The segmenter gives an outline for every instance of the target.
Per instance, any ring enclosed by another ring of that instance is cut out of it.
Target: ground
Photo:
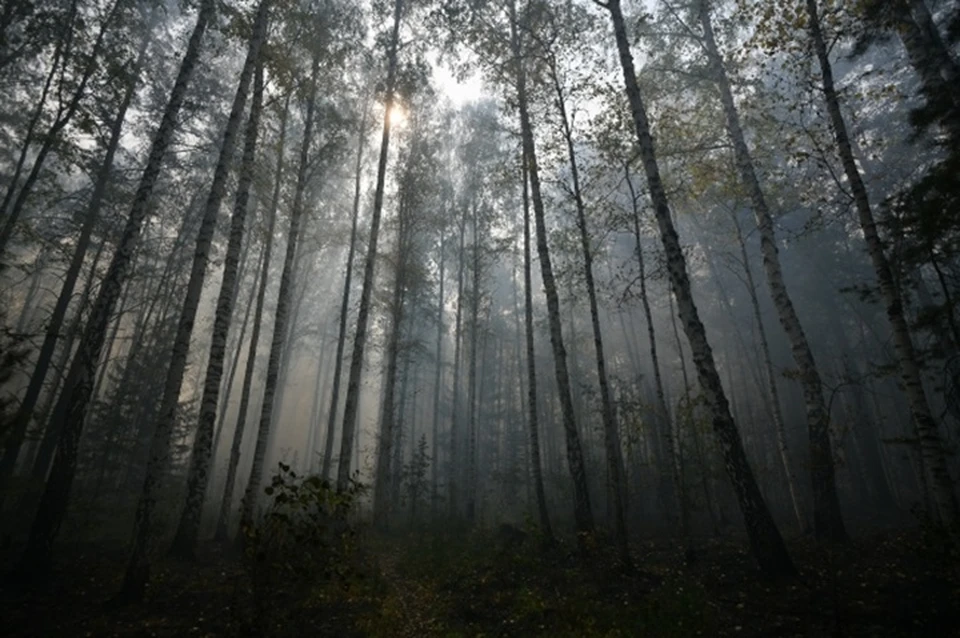
[[[230,557],[214,546],[204,547],[196,565],[159,559],[145,603],[117,607],[108,603],[120,584],[124,556],[113,547],[63,545],[57,557],[57,572],[44,588],[27,590],[7,581],[0,596],[0,635],[12,637],[131,636],[388,636],[392,637],[559,636],[960,636],[960,571],[943,538],[913,530],[859,538],[847,546],[823,549],[806,540],[792,543],[790,548],[802,575],[798,581],[764,582],[744,547],[731,542],[701,541],[695,559],[688,565],[681,547],[660,540],[634,544],[635,570],[623,570],[604,550],[594,548],[587,559],[565,544],[544,550],[532,534],[480,536],[448,533],[447,538],[423,532],[383,538],[361,535],[349,557],[318,576],[306,559],[275,563],[270,570]]]

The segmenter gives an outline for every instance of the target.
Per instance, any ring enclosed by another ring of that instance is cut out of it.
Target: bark
[[[902,300],[878,231],[866,188],[855,160],[846,123],[843,116],[834,80],[832,67],[820,23],[818,4],[816,0],[806,0],[810,33],[814,50],[820,66],[824,97],[838,153],[853,196],[859,221],[892,328],[895,351],[903,388],[906,394],[918,439],[926,477],[941,517],[946,524],[953,524],[960,521],[960,508],[952,478],[948,471],[943,443],[934,417],[923,388],[920,365],[906,318]]]
[[[663,436],[669,449],[671,476],[674,488],[675,502],[674,506],[684,544],[690,549],[689,506],[683,474],[683,458],[679,433],[674,431],[676,426],[671,414],[666,397],[659,360],[655,328],[647,289],[645,261],[641,238],[638,198],[630,174],[629,163],[624,165],[625,177],[631,200],[631,208],[636,244],[636,253],[638,264],[638,276],[640,288],[640,298],[646,324],[651,364],[654,374],[655,390]]]
[[[848,541],[837,493],[834,460],[829,428],[830,418],[826,405],[821,377],[806,335],[786,286],[779,257],[772,215],[758,178],[751,153],[747,145],[723,60],[715,40],[707,0],[701,0],[699,14],[707,54],[719,92],[728,134],[733,146],[735,163],[742,183],[750,199],[759,234],[764,269],[769,290],[782,327],[788,338],[794,360],[797,366],[805,403],[810,447],[810,474],[813,498],[814,532],[819,540],[842,542]],[[775,378],[770,376],[771,393],[775,393]],[[794,493],[791,486],[797,517],[801,520]],[[785,449],[782,453],[784,467],[788,468]],[[782,450],[786,441],[779,435]],[[744,250],[744,266],[749,268]]]
[[[432,446],[431,481],[431,507],[433,515],[437,515],[439,468],[439,431],[441,396],[443,376],[443,338],[445,330],[443,321],[445,298],[445,253],[446,227],[440,230],[440,240],[438,253],[439,259],[439,286],[437,314],[436,364],[434,382],[431,447]]]
[[[64,516],[75,471],[78,445],[92,392],[96,367],[106,338],[109,322],[129,270],[130,262],[139,239],[152,192],[160,172],[164,156],[172,140],[180,110],[199,58],[202,38],[215,12],[215,2],[204,0],[162,118],[153,140],[146,165],[142,174],[125,227],[93,308],[62,393],[65,407],[56,426],[59,433],[59,444],[52,468],[32,526],[27,546],[20,560],[19,572],[40,577],[48,572],[51,546],[57,535]]]
[[[97,173],[93,190],[84,215],[84,221],[52,313],[48,321],[44,336],[25,395],[11,421],[15,425],[5,438],[6,447],[0,462],[0,500],[11,476],[28,427],[35,410],[50,368],[71,300],[90,245],[94,227],[99,218],[120,138],[126,113],[132,101],[138,81],[146,49],[151,37],[145,36],[142,41],[121,102],[110,128],[110,135],[105,154]],[[83,303],[77,309],[78,316],[83,313]]]
[[[610,392],[593,268],[593,253],[586,218],[586,209],[580,185],[579,172],[574,145],[572,128],[567,114],[565,98],[556,69],[555,62],[551,57],[550,71],[571,172],[572,189],[577,213],[577,222],[584,265],[584,276],[587,289],[594,343],[607,465],[614,510],[615,536],[621,560],[626,566],[631,563],[625,518],[626,498],[625,471],[619,433]]]
[[[625,24],[619,0],[608,0],[606,6],[610,12],[640,153],[666,257],[669,276],[677,299],[679,313],[692,349],[701,387],[711,411],[713,426],[722,448],[727,472],[733,484],[745,522],[753,553],[765,575],[772,578],[794,576],[796,572],[779,531],[766,505],[744,451],[742,441],[721,384],[710,346],[693,297],[686,263],[672,219],[668,199],[661,177],[647,115],[636,77]]]
[[[330,406],[328,415],[321,473],[324,480],[329,480],[331,474],[333,446],[340,395],[341,376],[347,328],[346,324],[349,311],[349,300],[356,249],[361,192],[362,165],[368,110],[365,106],[358,131],[357,148],[354,176],[354,194],[351,219],[351,231],[347,257],[345,266],[344,283],[338,325],[338,338],[334,363]]]
[[[459,500],[460,422],[460,387],[462,344],[463,302],[465,254],[465,237],[466,217],[465,212],[460,219],[459,228],[457,283],[457,303],[454,328],[454,358],[450,432],[450,443],[448,465],[449,510],[452,517],[458,516]]]
[[[775,430],[779,456],[785,475],[792,507],[801,533],[806,530],[806,523],[802,513],[796,489],[796,482],[789,458],[789,452],[776,375],[764,324],[751,268],[749,263],[745,240],[739,223],[734,213],[733,218],[745,274],[747,291],[750,298],[754,321],[757,327],[757,333],[759,338],[767,387],[769,394],[769,403]]]
[[[516,88],[520,117],[522,143],[526,159],[536,227],[537,247],[547,305],[552,348],[567,450],[567,458],[574,489],[574,515],[581,547],[585,535],[593,534],[594,524],[580,438],[575,422],[570,380],[562,334],[559,301],[547,240],[544,205],[541,195],[539,171],[536,157],[532,125],[528,109],[525,71],[522,64],[519,30],[515,8],[515,1],[511,0],[510,11],[511,44],[513,57],[516,65]]]
[[[212,338],[201,400],[198,426],[188,473],[186,501],[171,550],[172,554],[185,558],[193,558],[199,534],[200,521],[213,453],[213,440],[227,340],[236,294],[240,254],[244,240],[250,190],[252,183],[263,96],[263,63],[257,59],[253,94],[247,126],[242,161],[232,217],[221,285],[216,305]]]
[[[546,501],[539,438],[539,423],[537,405],[537,386],[532,295],[532,264],[530,226],[530,211],[527,160],[525,155],[522,159],[522,170],[524,265],[524,325],[526,345],[527,380],[527,401],[529,436],[532,472],[541,532],[548,543],[552,543],[554,539]]]
[[[398,238],[395,262],[395,272],[390,304],[390,326],[386,346],[386,363],[383,385],[383,396],[380,423],[376,471],[374,481],[373,506],[374,525],[384,530],[387,526],[392,502],[392,495],[397,494],[392,481],[394,473],[400,472],[400,423],[407,380],[408,356],[404,365],[403,384],[400,394],[400,408],[397,407],[396,385],[403,327],[406,278],[406,254],[409,249],[407,240],[408,226],[404,194],[401,186]],[[399,458],[393,459],[394,453]]]
[[[244,377],[233,440],[232,440],[223,495],[221,501],[215,535],[215,540],[225,542],[228,538],[229,522],[233,501],[233,496],[243,439],[245,432],[262,323],[266,291],[269,281],[269,275],[277,213],[279,206],[284,166],[286,133],[291,95],[287,93],[281,117],[274,184],[271,200],[259,286],[257,292],[252,331],[245,366]]]
[[[367,333],[376,261],[378,240],[384,199],[385,183],[391,128],[390,113],[393,103],[397,72],[397,63],[399,47],[399,34],[404,4],[403,0],[394,0],[393,25],[387,53],[387,74],[385,88],[383,126],[369,241],[364,270],[364,277],[358,311],[357,325],[352,352],[343,419],[341,445],[337,481],[337,491],[342,492],[349,487],[351,468],[350,458],[353,448],[359,404],[360,383]]]
[[[472,228],[472,243],[471,252],[472,260],[471,273],[472,277],[470,307],[470,322],[469,361],[467,385],[468,385],[467,448],[465,490],[465,511],[467,524],[471,526],[475,523],[476,510],[477,448],[477,347],[480,327],[479,323],[480,277],[480,238],[478,232],[478,214],[477,205],[474,201],[472,208],[471,224]]]
[[[120,597],[124,600],[141,601],[149,578],[150,566],[148,552],[155,533],[152,517],[161,483],[167,470],[172,435],[176,423],[182,384],[188,358],[190,342],[202,292],[218,215],[225,191],[250,86],[266,34],[266,27],[269,8],[269,0],[261,0],[244,64],[224,134],[219,156],[200,225],[184,301],[178,321],[165,381],[156,425],[153,433],[148,464],[135,516],[135,537]]]
[[[310,160],[310,150],[315,123],[320,55],[318,50],[314,55],[309,83],[309,94],[306,111],[296,184],[290,217],[290,224],[279,288],[273,335],[267,365],[265,387],[251,468],[242,501],[241,514],[241,533],[253,525],[255,507],[259,496],[267,447],[269,439],[281,360],[287,335],[291,296],[295,267],[295,262],[304,210],[304,194],[306,190]]]
[[[262,247],[254,265],[253,282],[245,306],[244,315],[240,332],[232,349],[232,362],[229,374],[221,390],[224,396],[222,401],[219,401],[219,409],[214,437],[212,445],[212,451],[215,456],[221,439],[226,416],[228,411],[236,376],[243,351],[243,346],[260,283],[260,275],[262,268],[264,251]],[[238,279],[238,295],[239,293],[239,285],[245,278],[242,274]],[[249,243],[253,239],[247,239]]]

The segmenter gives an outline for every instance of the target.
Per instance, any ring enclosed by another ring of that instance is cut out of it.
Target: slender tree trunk
[[[341,376],[349,310],[349,300],[356,249],[361,192],[361,181],[367,116],[370,112],[365,104],[358,133],[356,158],[354,176],[354,196],[352,210],[350,239],[345,267],[344,284],[340,310],[338,329],[338,338],[334,363],[330,406],[328,415],[321,473],[324,480],[329,480],[331,474],[334,439],[340,395]]]
[[[792,507],[801,533],[806,530],[806,523],[802,513],[796,488],[796,482],[790,462],[786,433],[777,383],[777,378],[774,368],[762,315],[746,247],[746,243],[739,223],[734,212],[733,219],[744,268],[745,277],[761,348],[764,368],[769,395],[769,402],[775,428],[777,444],[780,459],[785,475]]]
[[[438,504],[439,433],[440,411],[443,376],[443,340],[445,329],[443,320],[445,300],[445,255],[446,227],[440,231],[439,255],[439,285],[437,317],[436,362],[434,382],[431,446],[432,450],[431,477],[431,502],[432,514],[436,517]]]
[[[593,333],[607,464],[613,501],[615,536],[621,559],[626,566],[631,564],[625,516],[625,472],[619,434],[610,393],[593,269],[593,253],[587,225],[585,207],[582,194],[571,126],[566,110],[565,98],[555,66],[551,58],[551,76],[557,100],[556,104],[559,111],[561,128],[565,141],[571,173],[572,187],[577,213],[577,221],[584,264],[584,273],[587,290]]]
[[[243,352],[243,346],[260,283],[260,278],[265,250],[261,249],[254,266],[253,280],[247,300],[240,332],[232,349],[232,362],[229,374],[221,390],[224,397],[222,401],[218,401],[219,405],[216,428],[212,445],[212,451],[215,456],[221,437],[233,390],[236,375]],[[241,275],[238,279],[238,290],[236,294],[239,294],[239,284],[246,278]]]
[[[127,0],[115,0],[99,29],[77,86],[66,105],[61,105],[51,126],[43,136],[41,146],[34,160],[29,174],[8,211],[5,204],[1,210],[7,215],[0,230],[0,260],[6,252],[8,245],[27,200],[43,168],[46,158],[53,149],[62,131],[73,118],[86,94],[86,86],[100,65],[101,50],[109,27],[120,14]]]
[[[753,551],[762,571],[769,577],[794,576],[795,570],[780,533],[766,505],[744,451],[739,432],[733,419],[718,375],[711,348],[693,298],[685,260],[673,222],[666,192],[662,182],[646,111],[638,85],[625,24],[619,0],[608,0],[606,6],[610,12],[639,148],[666,256],[668,272],[676,294],[681,319],[692,348],[700,382],[712,414],[713,427],[722,446],[727,472],[735,488]]]
[[[132,255],[138,242],[152,192],[158,178],[165,153],[172,140],[180,110],[199,57],[202,38],[215,12],[215,2],[203,0],[197,22],[191,35],[179,72],[157,131],[124,230],[86,326],[83,338],[74,359],[62,394],[65,408],[56,427],[60,434],[57,452],[18,570],[23,575],[40,576],[48,572],[51,547],[63,520],[75,471],[78,445],[93,388],[94,375],[115,305],[127,276]]]
[[[44,386],[71,300],[89,248],[94,227],[100,216],[100,211],[112,171],[114,157],[118,148],[126,112],[131,104],[150,37],[146,35],[142,40],[122,101],[110,129],[110,135],[104,158],[99,168],[79,236],[52,313],[48,321],[44,337],[26,393],[11,421],[14,425],[4,440],[6,444],[3,456],[0,460],[0,500],[4,494],[31,419]],[[82,304],[77,310],[79,316],[83,310]]]
[[[460,386],[462,342],[462,325],[465,255],[465,238],[466,216],[464,211],[459,224],[458,266],[457,273],[457,304],[455,316],[454,345],[454,359],[450,430],[450,441],[448,464],[449,510],[451,517],[459,516],[459,474],[460,448]]]
[[[821,379],[806,335],[786,286],[779,257],[771,212],[757,176],[750,150],[747,146],[723,60],[716,43],[709,12],[708,0],[701,0],[699,13],[704,40],[714,79],[718,87],[728,134],[733,146],[735,163],[744,187],[749,195],[760,236],[761,251],[768,287],[782,326],[789,340],[794,360],[798,368],[806,409],[810,451],[810,470],[813,498],[814,531],[818,539],[840,542],[848,541],[837,493],[834,462],[829,429],[830,416],[826,407]]]
[[[309,90],[294,198],[291,211],[288,238],[280,281],[272,342],[267,364],[265,387],[251,468],[242,501],[241,514],[241,531],[253,525],[255,508],[259,497],[267,446],[269,439],[281,359],[287,335],[291,292],[295,271],[295,262],[304,210],[304,194],[306,190],[310,160],[310,150],[315,123],[320,55],[318,50],[314,55],[309,83]]]
[[[152,517],[160,487],[169,462],[169,452],[189,350],[190,342],[202,292],[218,215],[225,192],[235,147],[250,86],[265,38],[269,4],[269,0],[261,0],[247,54],[225,131],[217,164],[198,233],[190,274],[173,344],[156,425],[152,437],[150,454],[144,481],[135,516],[135,537],[120,597],[124,601],[141,601],[149,578],[149,545],[155,533]],[[236,255],[233,255],[231,267],[236,268]],[[206,437],[209,446],[209,436],[200,432],[199,437]],[[192,485],[188,490],[196,492]]]
[[[235,429],[228,461],[227,473],[215,533],[215,541],[224,542],[229,538],[229,520],[233,503],[233,496],[248,413],[264,310],[266,290],[269,282],[269,274],[277,216],[283,179],[286,135],[290,104],[292,93],[288,93],[285,100],[280,122],[279,139],[273,191],[271,198],[268,223],[259,286],[257,293],[251,337],[245,365],[244,377]]]
[[[533,132],[527,101],[525,72],[523,67],[521,46],[514,0],[510,1],[511,43],[516,73],[516,90],[520,114],[522,142],[526,159],[536,227],[537,246],[547,304],[551,339],[562,416],[567,448],[567,457],[574,488],[574,516],[581,546],[585,535],[593,533],[594,524],[580,438],[575,422],[570,380],[562,335],[559,302],[547,241],[544,206],[541,195],[539,171],[535,151]]]
[[[893,338],[902,384],[908,400],[919,442],[920,453],[924,463],[925,474],[943,521],[951,525],[960,521],[960,510],[954,484],[948,470],[942,440],[923,387],[919,361],[916,353],[901,299],[876,224],[866,188],[855,160],[834,81],[832,67],[820,23],[818,4],[816,0],[806,0],[810,34],[821,71],[824,97],[840,159],[853,196],[860,224],[893,331]]]
[[[369,241],[364,270],[364,277],[358,312],[357,325],[352,352],[342,430],[341,449],[338,468],[337,490],[343,492],[349,487],[351,468],[350,458],[353,446],[359,405],[360,385],[375,269],[379,230],[384,199],[385,183],[391,127],[390,114],[393,105],[399,47],[399,33],[404,5],[402,0],[394,0],[393,27],[387,53],[387,74],[385,88],[383,126]]]
[[[329,359],[328,346],[329,342],[325,329],[321,336],[320,351],[317,358],[318,363],[314,389],[314,395],[311,408],[307,446],[308,459],[306,467],[310,475],[317,474],[320,468],[320,463],[317,458],[322,456],[317,449],[317,440],[320,435],[320,411],[321,397],[327,386],[327,379],[329,371]]]
[[[228,334],[234,306],[240,254],[244,240],[249,195],[252,182],[263,97],[263,63],[257,59],[253,95],[246,131],[246,135],[220,290],[216,306],[212,339],[200,407],[199,422],[188,474],[186,500],[171,551],[175,555],[185,558],[193,558],[199,534],[200,520],[213,452],[212,445]]]
[[[524,325],[526,345],[527,380],[527,401],[529,436],[532,472],[541,532],[546,542],[552,544],[554,539],[546,501],[539,438],[539,424],[537,404],[537,385],[532,294],[532,264],[530,226],[530,213],[528,171],[528,162],[524,152],[521,163],[522,173],[524,262]]]
[[[399,460],[392,459],[392,453],[400,454],[399,425],[398,421],[402,420],[402,407],[406,388],[408,356],[404,365],[403,384],[400,395],[400,409],[397,408],[396,386],[403,327],[406,275],[407,225],[404,197],[402,192],[398,215],[399,224],[395,272],[390,304],[390,326],[386,346],[386,363],[383,385],[383,396],[380,423],[376,471],[374,479],[373,508],[374,524],[381,529],[387,529],[394,494],[399,492],[392,489],[392,475],[400,471]]]
[[[472,527],[475,522],[476,510],[477,448],[477,346],[480,327],[479,323],[480,241],[478,230],[478,215],[477,204],[473,201],[471,218],[472,234],[471,256],[472,260],[471,273],[472,277],[470,307],[470,330],[468,380],[467,451],[465,489],[466,495],[465,511],[467,524]]]
[[[659,419],[662,425],[662,433],[669,449],[671,474],[675,493],[675,509],[684,543],[690,551],[689,506],[683,474],[683,457],[680,438],[666,398],[659,359],[656,335],[647,287],[645,262],[640,227],[640,210],[638,204],[638,197],[631,178],[629,164],[624,164],[626,182],[630,193],[631,207],[636,244],[636,253],[638,264],[638,276],[640,288],[640,298],[646,324],[651,364],[653,369]],[[681,362],[684,358],[680,352]]]

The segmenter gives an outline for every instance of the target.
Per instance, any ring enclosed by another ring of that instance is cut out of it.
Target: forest
[[[957,0],[1,0],[0,25],[0,634],[6,636],[952,636],[960,633],[960,20]]]

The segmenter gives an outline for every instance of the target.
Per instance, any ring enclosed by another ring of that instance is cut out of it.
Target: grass
[[[22,591],[8,585],[0,598],[3,636],[302,636],[466,637],[495,636],[600,637],[664,636],[960,636],[960,581],[955,561],[944,559],[920,532],[889,534],[862,539],[840,550],[826,550],[801,541],[790,548],[802,572],[802,582],[774,585],[763,582],[744,548],[733,542],[701,542],[700,560],[690,567],[683,562],[682,549],[665,542],[635,542],[636,569],[627,572],[602,545],[584,560],[570,543],[546,548],[529,535],[522,543],[505,546],[492,536],[452,531],[442,535],[420,533],[401,536],[362,538],[343,576],[284,583],[254,601],[249,574],[240,563],[213,547],[207,548],[198,564],[190,565],[160,560],[145,604],[110,611],[102,605],[118,587],[124,558],[108,548],[92,545],[63,548],[56,577],[45,590]]]

